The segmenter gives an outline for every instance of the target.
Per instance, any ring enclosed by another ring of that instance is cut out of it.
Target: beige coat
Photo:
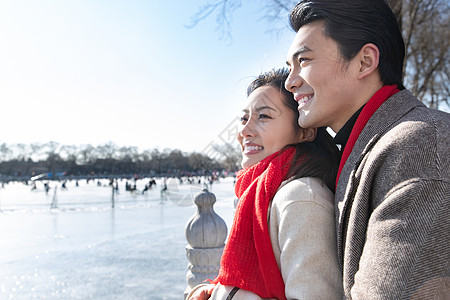
[[[322,299],[327,300],[342,298],[342,280],[337,260],[334,216],[333,195],[326,186],[322,184],[321,180],[314,178],[301,178],[281,185],[275,196],[269,209],[268,219],[270,236],[273,249],[277,263],[281,271],[285,285],[286,295],[288,299],[318,300]],[[212,295],[211,300],[226,299],[232,287],[218,285]],[[250,291],[240,290],[234,295],[233,300],[246,299],[244,300],[262,299]]]

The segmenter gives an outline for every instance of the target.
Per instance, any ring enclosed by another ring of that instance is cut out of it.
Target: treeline
[[[157,149],[139,151],[137,147],[120,147],[111,142],[106,144],[97,146],[87,145],[76,146],[72,145],[64,145],[54,142],[49,143],[21,144],[0,144],[0,176],[4,178],[27,179],[40,174],[50,174],[50,178],[61,176],[83,177],[90,176],[95,177],[126,176],[136,174],[154,176],[207,175],[214,171],[223,171],[234,172],[239,168],[240,154],[238,150],[230,145],[214,146],[215,152],[214,159],[203,153],[192,152],[188,154],[177,149],[165,149],[161,151]]]

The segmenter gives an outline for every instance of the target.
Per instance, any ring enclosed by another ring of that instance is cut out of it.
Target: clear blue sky
[[[184,27],[205,1],[109,0],[52,0],[1,0],[0,5],[0,96],[1,102],[0,143],[28,143],[53,141],[69,145],[114,143],[120,146],[136,146],[140,149],[167,148],[201,152],[211,142],[219,141],[218,137],[238,115],[248,83],[260,72],[284,65],[287,50],[294,34],[287,26],[287,20],[277,25],[286,28],[277,36],[267,33],[269,26],[261,17],[259,2],[246,3],[233,14],[232,31],[232,43],[220,39],[214,14],[191,29]]]

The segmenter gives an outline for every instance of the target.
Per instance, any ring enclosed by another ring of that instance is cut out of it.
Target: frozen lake
[[[107,180],[91,182],[80,181],[77,187],[74,180],[67,183],[67,189],[62,189],[59,182],[50,182],[50,191],[46,194],[42,182],[38,182],[36,191],[22,183],[11,183],[0,189],[0,299],[182,299],[186,286],[187,260],[185,252],[186,241],[184,230],[186,222],[196,211],[196,206],[192,204],[193,195],[203,189],[201,184],[180,184],[174,179],[168,182],[169,190],[178,192],[178,197],[161,199],[162,180],[157,180],[158,185],[144,194],[125,191],[125,181],[119,181],[119,193],[114,196],[115,208],[111,208],[112,190]],[[233,178],[225,178],[209,187],[217,199],[214,209],[225,221],[230,230],[234,209],[234,195]],[[137,180],[137,189],[141,191],[148,180]],[[57,209],[50,209],[52,199],[56,199]]]

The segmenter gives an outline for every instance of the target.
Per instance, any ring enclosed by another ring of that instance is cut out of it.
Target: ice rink
[[[187,260],[185,252],[186,240],[184,230],[186,222],[197,210],[192,201],[193,196],[203,188],[204,184],[180,184],[175,178],[166,183],[176,197],[161,196],[162,180],[157,178],[157,185],[143,195],[140,191],[149,179],[137,180],[137,192],[125,191],[125,180],[119,181],[119,193],[114,195],[115,208],[112,208],[112,190],[107,180],[93,181],[80,180],[78,188],[73,180],[66,183],[66,189],[61,188],[61,182],[50,182],[51,188],[47,194],[39,181],[36,189],[22,183],[9,183],[0,189],[0,299],[183,299],[183,293],[186,287]],[[226,221],[229,231],[234,211],[234,196],[233,177],[222,179],[208,187],[218,198],[213,209]],[[55,199],[56,208],[49,208]]]

